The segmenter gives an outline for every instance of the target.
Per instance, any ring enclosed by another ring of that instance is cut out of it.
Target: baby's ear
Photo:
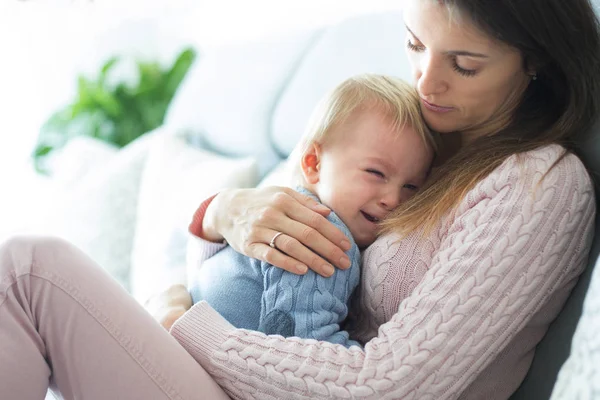
[[[301,159],[301,166],[303,175],[306,182],[310,184],[315,184],[319,182],[320,159],[321,153],[320,145],[316,143],[312,143],[304,153]]]

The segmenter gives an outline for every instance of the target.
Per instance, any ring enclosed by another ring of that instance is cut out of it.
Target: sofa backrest
[[[283,89],[294,73],[304,54],[320,36],[322,29],[318,29],[302,32],[295,32],[283,37],[273,37],[248,43],[235,44],[203,49],[176,94],[169,108],[164,122],[170,129],[186,131],[188,137],[195,139],[195,145],[222,155],[234,157],[254,156],[259,164],[260,175],[264,175],[281,160],[271,143],[270,134],[270,121]]]
[[[305,128],[314,107],[323,95],[347,78],[360,73],[378,73],[398,76],[411,82],[410,69],[404,50],[404,42],[405,32],[403,20],[399,13],[385,13],[358,17],[347,20],[326,30],[319,39],[304,56],[295,73],[284,89],[272,116],[271,129],[271,136],[274,147],[282,157],[286,157],[297,143]]]

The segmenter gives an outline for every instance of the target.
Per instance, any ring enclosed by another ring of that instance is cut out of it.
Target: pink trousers
[[[200,365],[123,289],[103,270],[78,249],[63,240],[52,238],[16,237],[0,245],[0,400],[43,400],[49,386],[57,395],[67,399],[101,400],[210,399],[228,399],[226,395]]]

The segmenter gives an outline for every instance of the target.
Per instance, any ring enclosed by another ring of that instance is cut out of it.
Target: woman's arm
[[[294,273],[305,273],[307,267],[324,276],[330,276],[333,272],[331,264],[344,269],[350,267],[350,262],[344,251],[350,250],[350,243],[343,233],[325,218],[331,210],[308,197],[289,188],[269,187],[258,189],[233,189],[225,190],[202,204],[196,213],[190,227],[190,232],[205,241],[197,241],[194,246],[201,246],[197,252],[202,255],[198,261],[202,261],[219,250],[221,246],[213,244],[211,249],[209,242],[222,242],[224,238],[235,250],[247,256],[261,260]],[[277,248],[271,248],[268,243],[277,232],[284,232],[277,240]]]
[[[379,336],[368,343],[363,351],[315,341],[264,335],[260,333],[234,329],[205,303],[199,303],[174,325],[171,333],[220,384],[236,398],[363,398],[368,399],[427,398],[443,399],[457,398],[515,337],[554,294],[568,292],[585,264],[592,234],[595,205],[592,186],[583,166],[574,156],[567,156],[536,185],[554,160],[531,158],[521,165],[513,157],[509,167],[502,167],[468,195],[444,238],[425,276],[389,322],[380,327]]]

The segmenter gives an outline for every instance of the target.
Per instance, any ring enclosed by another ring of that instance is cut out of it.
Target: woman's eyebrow
[[[420,40],[405,23],[405,27],[410,34],[416,39],[419,41],[420,41]]]
[[[453,51],[449,51],[445,52],[445,54],[455,56],[466,56],[480,58],[489,58],[489,56],[485,54],[461,50],[451,50]],[[405,27],[407,30],[416,40],[421,41],[412,31],[405,23]]]
[[[456,56],[466,56],[480,58],[489,58],[489,56],[481,53],[477,53],[466,51],[462,51],[458,50],[460,51],[447,51],[446,54]]]

